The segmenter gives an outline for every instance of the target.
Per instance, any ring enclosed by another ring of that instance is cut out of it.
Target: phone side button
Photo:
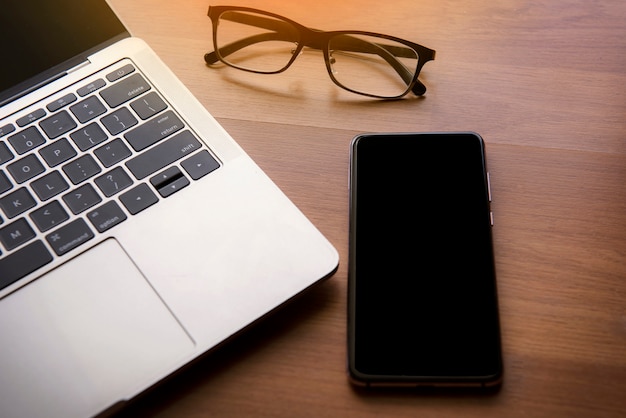
[[[492,228],[494,225],[494,220],[493,213],[494,212],[490,211],[490,221]]]
[[[490,179],[490,174],[491,173],[487,172],[487,181],[488,195],[488,199],[490,203],[492,200],[491,190]]]

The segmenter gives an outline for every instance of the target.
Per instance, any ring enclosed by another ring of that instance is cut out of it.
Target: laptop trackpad
[[[146,387],[156,377],[167,371],[172,371],[193,349],[193,342],[126,254],[116,240],[109,239],[93,249],[2,300],[0,304],[0,334],[2,341],[0,353],[0,404],[18,408],[12,416],[55,416],[88,415]]]

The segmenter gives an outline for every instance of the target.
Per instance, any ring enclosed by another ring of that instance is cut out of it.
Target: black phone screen
[[[500,379],[502,367],[496,284],[491,229],[490,200],[483,139],[475,133],[429,134],[371,134],[354,138],[351,153],[351,198],[349,288],[349,367],[352,378],[365,383],[388,382],[490,383]]]

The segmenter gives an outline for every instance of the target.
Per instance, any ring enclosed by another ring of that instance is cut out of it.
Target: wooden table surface
[[[324,30],[355,29],[386,33],[417,42],[437,51],[436,60],[425,64],[421,78],[429,89],[424,97],[388,102],[363,98],[340,90],[329,79],[320,53],[305,52],[285,74],[269,76],[251,74],[225,67],[207,68],[202,55],[213,49],[206,0],[109,0],[133,34],[145,40],[251,156],[334,244],[342,257],[338,273],[293,304],[143,398],[127,412],[128,416],[179,417],[231,416],[394,417],[609,417],[626,416],[626,2],[611,0],[521,0],[497,1],[354,0],[330,1],[238,0],[235,5],[254,7],[281,14],[306,25]],[[442,131],[471,130],[480,133],[486,141],[493,197],[494,230],[505,370],[504,386],[496,395],[412,393],[363,393],[352,390],[345,375],[348,232],[348,162],[350,141],[357,133],[379,131]]]

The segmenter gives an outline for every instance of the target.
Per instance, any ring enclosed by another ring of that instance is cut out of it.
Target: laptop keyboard
[[[81,247],[98,235],[106,232],[219,168],[218,162],[178,115],[132,63],[127,62],[98,73],[89,79],[55,94],[51,99],[29,108],[26,114],[18,114],[16,119],[0,123],[0,289],[7,287],[29,274]]]

